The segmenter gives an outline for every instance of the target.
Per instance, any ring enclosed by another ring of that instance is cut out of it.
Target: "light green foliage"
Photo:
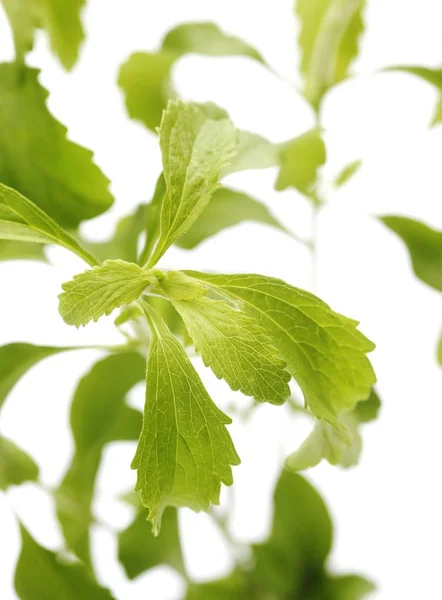
[[[303,443],[300,448],[287,458],[286,465],[289,469],[298,471],[316,466],[324,459],[334,466],[338,464],[344,467],[350,467],[358,463],[362,447],[362,441],[359,431],[359,425],[376,419],[380,406],[380,399],[373,389],[370,396],[367,400],[359,402],[353,410],[340,416],[342,421],[346,426],[348,438],[325,421],[321,420],[316,422],[311,433]]]
[[[142,573],[162,564],[167,564],[180,572],[184,573],[184,563],[181,549],[178,525],[178,516],[177,509],[170,507],[166,508],[162,516],[161,535],[155,538],[141,504],[137,503],[137,510],[134,521],[123,531],[118,535],[118,557],[129,579],[134,579]]]
[[[47,91],[38,83],[38,71],[26,68],[19,74],[15,64],[0,64],[0,181],[28,197],[60,225],[69,228],[75,228],[81,221],[92,218],[104,212],[112,205],[113,199],[108,190],[108,181],[101,171],[93,164],[91,152],[72,142],[67,140],[65,127],[55,120],[46,107]]]
[[[336,187],[340,187],[347,183],[358,171],[362,165],[362,160],[355,160],[344,167],[335,179],[334,184]]]
[[[227,174],[252,169],[262,169],[279,165],[280,161],[280,144],[274,144],[263,137],[251,132],[243,131],[238,131],[238,143],[236,149],[236,154],[233,158],[230,164],[225,167],[222,174]]]
[[[34,540],[22,524],[21,531],[22,547],[15,574],[15,589],[20,600],[80,600],[113,600],[113,597],[109,591],[99,586],[92,576],[89,570],[79,563],[64,561],[53,552],[42,547]]]
[[[173,304],[183,319],[197,352],[201,354],[204,364],[212,369],[217,377],[225,379],[233,390],[240,390],[244,395],[252,396],[257,402],[266,401],[281,405],[290,393],[288,383],[292,377],[285,369],[285,363],[279,358],[268,334],[257,321],[226,302],[203,297],[195,299],[172,299]]]
[[[329,573],[326,563],[332,546],[332,524],[325,505],[318,494],[307,481],[298,475],[284,471],[279,478],[274,495],[274,514],[270,536],[265,542],[252,547],[253,557],[250,570],[240,566],[227,578],[214,582],[190,585],[185,600],[226,599],[241,600],[245,598],[252,600],[262,600],[268,598],[292,598],[298,600],[359,600],[375,589],[372,583],[356,575],[348,575],[337,577]]]
[[[209,203],[195,223],[177,243],[181,247],[187,249],[193,249],[202,242],[215,235],[221,231],[244,222],[253,222],[265,224],[285,232],[285,227],[273,217],[265,205],[244,193],[227,188],[221,186],[213,195]]]
[[[72,69],[78,57],[80,46],[84,38],[84,33],[80,17],[81,10],[86,0],[1,0],[12,27],[16,52],[16,57],[19,62],[24,61],[24,55],[32,49],[36,28],[44,29],[48,33],[52,49],[66,69]]]
[[[87,374],[80,380],[72,402],[70,421],[75,444],[75,452],[70,465],[55,495],[58,516],[65,538],[67,547],[85,562],[90,563],[89,529],[93,521],[93,516],[91,510],[96,478],[104,446],[111,441],[120,440],[137,440],[140,433],[142,424],[142,414],[125,404],[125,398],[133,386],[144,378],[145,362],[139,353],[129,352],[109,356],[97,362]]]
[[[393,66],[386,70],[388,70],[408,73],[416,76],[432,85],[440,92],[440,96],[431,123],[432,126],[442,122],[442,69],[434,69],[425,67],[413,66]]]
[[[97,265],[97,260],[68,233],[64,230],[40,208],[16,191],[0,183],[0,239],[12,242],[46,244],[55,244],[65,248],[76,254],[90,265]]]
[[[0,240],[0,261],[19,260],[33,260],[45,262],[47,261],[43,246],[32,243],[8,240]]]
[[[155,132],[160,123],[163,111],[166,107],[168,100],[176,97],[171,78],[171,69],[175,61],[185,54],[192,53],[214,56],[244,55],[263,63],[262,57],[256,50],[238,38],[223,33],[214,23],[206,22],[183,24],[169,31],[165,37],[159,51],[151,53],[135,53],[121,66],[118,82],[124,93],[128,112],[131,118],[140,121],[150,129]]]
[[[159,533],[162,514],[166,506],[186,506],[195,510],[208,510],[211,503],[218,504],[221,484],[232,485],[231,466],[240,463],[225,425],[231,422],[215,405],[208,394],[181,344],[175,338],[159,315],[149,305],[144,304],[152,335],[147,364],[146,400],[142,432],[132,466],[137,472],[137,490],[141,492],[141,501],[149,510],[148,518],[152,521],[154,535]]]
[[[418,221],[404,217],[394,216],[384,216],[379,219],[392,231],[400,237],[407,246],[415,275],[425,283],[437,290],[442,291],[442,232],[437,231]]]
[[[357,55],[359,38],[363,30],[362,11],[364,4],[364,0],[295,0],[295,6],[300,22],[301,29],[299,39],[299,44],[301,51],[301,70],[305,78],[304,96],[318,110],[324,95],[330,87],[346,78],[350,64]]]
[[[40,346],[24,343],[13,343],[0,347],[0,408],[1,408],[9,393],[22,376],[30,369],[39,362],[44,359],[55,354],[69,350],[69,348],[44,346]]]
[[[92,320],[97,321],[102,315],[108,315],[117,308],[125,304],[129,304],[137,299],[143,291],[153,280],[151,272],[143,270],[138,265],[120,260],[107,260],[101,265],[77,275],[73,279],[62,286],[64,291],[59,296],[59,311],[65,322],[76,327],[84,326]]]
[[[206,111],[202,107],[192,104],[184,104],[178,101],[169,104],[161,122],[160,141],[166,190],[161,207],[160,230],[158,241],[153,254],[149,261],[150,267],[159,260],[166,250],[190,228],[205,208],[219,185],[218,181],[221,169],[227,164],[233,155],[237,141],[236,131],[230,120],[225,118],[217,120],[207,117]]]
[[[282,145],[281,153],[281,168],[275,186],[276,190],[283,190],[289,187],[293,187],[305,195],[317,201],[315,190],[318,169],[325,163],[326,157],[325,146],[318,129],[314,129]]]
[[[29,481],[37,481],[39,474],[39,467],[31,457],[10,440],[4,437],[0,436],[0,490],[6,490],[11,486],[17,485]]]
[[[208,284],[216,290],[241,303],[241,309],[259,322],[266,331],[280,355],[287,363],[287,368],[302,388],[306,404],[318,418],[326,420],[336,427],[345,429],[339,422],[338,415],[353,408],[357,402],[367,397],[375,380],[375,375],[366,354],[374,349],[374,345],[358,331],[356,322],[332,311],[329,306],[312,294],[289,285],[281,280],[258,275],[213,275],[191,271],[188,275]]]

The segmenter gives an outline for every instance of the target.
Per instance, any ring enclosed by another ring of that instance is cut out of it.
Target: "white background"
[[[438,0],[367,0],[366,31],[354,72],[359,76],[335,88],[325,99],[323,116],[329,160],[323,174],[328,182],[348,161],[363,158],[363,168],[343,190],[331,192],[319,226],[319,264],[317,293],[337,310],[360,320],[362,331],[378,344],[372,359],[377,372],[383,405],[379,420],[363,428],[364,450],[361,465],[346,472],[323,464],[307,475],[322,492],[337,525],[331,565],[337,572],[360,571],[378,584],[376,600],[441,599],[442,492],[440,486],[442,395],[442,370],[435,365],[435,347],[442,320],[440,296],[414,278],[404,246],[374,218],[379,214],[394,213],[410,215],[442,228],[442,127],[427,129],[437,99],[433,88],[408,75],[378,72],[387,65],[409,63],[437,66],[442,56],[442,3]],[[186,20],[214,20],[225,30],[253,43],[282,76],[297,83],[296,29],[290,0],[225,0],[221,2],[166,0],[152,4],[143,0],[93,0],[84,12],[88,37],[75,71],[66,75],[48,51],[45,35],[41,35],[29,62],[43,69],[41,80],[50,91],[49,108],[68,127],[70,138],[94,150],[97,162],[110,178],[117,201],[110,214],[86,225],[85,230],[97,239],[110,232],[114,219],[150,196],[161,165],[156,139],[140,125],[127,120],[121,94],[115,84],[118,67],[133,51],[155,49],[167,28]],[[314,125],[313,113],[288,82],[284,83],[250,60],[186,57],[177,64],[173,77],[184,99],[215,101],[228,110],[237,126],[282,142]],[[1,430],[37,458],[45,485],[56,485],[68,464],[73,447],[68,427],[70,399],[75,382],[100,354],[88,351],[51,358],[26,375],[11,393],[2,413]],[[120,340],[108,318],[79,332],[63,323],[56,310],[60,284],[84,266],[61,250],[50,251],[54,266],[20,262],[0,263],[0,344],[18,340],[46,344],[106,343]],[[236,422],[230,429],[243,463],[234,470],[232,532],[242,540],[262,540],[269,530],[270,490],[284,456],[298,446],[309,427],[282,407],[261,406],[246,429]],[[311,286],[310,258],[304,249],[292,240],[264,226],[247,224],[221,234],[191,253],[172,249],[161,263],[167,266],[243,272],[252,271],[279,276],[299,286]],[[13,570],[20,546],[12,508],[20,515],[40,542],[55,549],[62,541],[51,502],[44,493],[31,485],[0,496],[0,599],[13,600]],[[119,600],[147,598],[176,600],[184,588],[181,579],[163,566],[129,584],[117,562],[115,540],[105,528],[94,529],[94,550],[100,579],[113,590]],[[229,572],[232,560],[207,517],[182,510],[181,520],[189,572],[201,580]],[[101,520],[121,530],[131,519],[131,511],[112,498],[131,487],[134,477],[128,466],[134,451],[134,444],[115,444],[107,450],[99,481],[95,512]],[[227,183],[257,196],[294,231],[307,236],[310,219],[308,203],[293,191],[274,192],[274,169],[233,175]],[[248,400],[230,391],[198,365],[218,406],[244,405]],[[4,17],[0,14],[0,56],[5,59],[12,57],[12,44]],[[141,387],[132,394],[135,402],[143,402]]]

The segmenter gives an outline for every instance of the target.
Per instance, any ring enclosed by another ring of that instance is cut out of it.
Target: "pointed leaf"
[[[334,184],[337,187],[341,187],[346,183],[355,175],[362,165],[362,160],[357,160],[352,162],[345,166],[335,179]]]
[[[11,486],[17,485],[29,481],[37,481],[39,474],[39,468],[33,459],[9,439],[0,436],[0,490],[6,490]]]
[[[137,490],[141,492],[141,501],[149,510],[148,518],[152,521],[154,535],[159,532],[162,514],[166,506],[186,506],[196,511],[207,510],[211,503],[218,504],[221,484],[232,485],[231,465],[239,464],[239,460],[225,425],[232,421],[218,409],[212,401],[182,346],[172,334],[162,319],[148,305],[144,304],[152,335],[148,357],[146,399],[143,428],[132,467],[137,470]]]

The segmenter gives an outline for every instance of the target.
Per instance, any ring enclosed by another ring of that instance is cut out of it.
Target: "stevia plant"
[[[37,28],[45,30],[55,54],[66,69],[74,66],[84,34],[80,19],[81,1],[62,8],[55,2],[37,3],[2,0],[15,39],[16,61],[0,66],[0,259],[46,260],[45,246],[58,245],[81,258],[88,267],[64,284],[59,297],[59,312],[65,323],[79,328],[110,314],[127,341],[121,346],[110,349],[78,383],[71,406],[71,427],[75,445],[73,459],[57,489],[51,490],[65,541],[65,560],[39,545],[21,522],[22,549],[15,575],[16,592],[21,599],[114,598],[96,579],[90,546],[94,489],[103,451],[111,441],[138,440],[132,466],[137,475],[136,494],[126,498],[137,510],[133,523],[119,535],[119,559],[131,579],[159,564],[168,563],[187,578],[178,532],[177,509],[185,507],[204,512],[219,501],[222,484],[230,486],[240,460],[228,430],[231,418],[218,408],[205,387],[189,355],[195,351],[215,376],[257,403],[267,402],[277,407],[286,402],[313,419],[312,433],[288,459],[275,490],[273,526],[267,542],[249,547],[250,560],[240,561],[230,577],[208,584],[188,583],[186,598],[244,598],[357,599],[374,589],[371,583],[357,575],[333,576],[325,563],[331,547],[331,521],[319,496],[296,471],[318,464],[323,459],[346,467],[357,462],[361,444],[359,425],[375,418],[379,408],[374,372],[367,356],[375,347],[358,329],[358,322],[337,313],[313,293],[261,274],[223,274],[161,268],[161,259],[173,244],[189,250],[222,230],[247,220],[267,224],[306,244],[315,258],[315,239],[301,241],[287,224],[282,224],[258,200],[222,184],[226,175],[243,170],[277,167],[276,190],[295,189],[309,199],[316,220],[325,201],[319,171],[327,158],[319,114],[323,97],[332,86],[347,77],[362,28],[362,2],[353,0],[296,1],[296,11],[301,25],[300,42],[303,94],[317,114],[317,127],[277,145],[251,132],[238,130],[225,111],[213,103],[199,104],[180,100],[172,82],[172,65],[186,54],[245,56],[274,73],[259,51],[211,23],[185,23],[169,31],[156,51],[135,53],[122,66],[118,77],[129,115],[157,134],[163,166],[151,198],[117,223],[114,235],[104,243],[91,242],[78,232],[80,223],[104,213],[113,203],[106,178],[92,160],[91,152],[67,140],[65,128],[49,113],[38,72],[25,64]],[[43,359],[78,348],[12,343],[0,348],[0,409],[17,380]],[[15,485],[39,479],[39,469],[33,459],[6,437],[0,437],[0,489],[6,490]],[[126,403],[127,394],[139,381],[145,381],[146,397],[143,415]],[[357,160],[337,175],[334,185],[340,187],[358,170]],[[301,404],[293,397],[290,382],[296,382],[304,398]],[[14,137],[3,133],[13,128]]]

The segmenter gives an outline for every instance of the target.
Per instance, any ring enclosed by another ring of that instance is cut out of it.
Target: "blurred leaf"
[[[219,580],[199,583],[191,583],[188,587],[185,600],[250,600],[254,599],[265,600],[263,596],[254,592],[253,587],[247,577],[238,569],[227,577]]]
[[[0,409],[12,389],[19,380],[26,372],[43,359],[58,353],[71,349],[66,347],[60,347],[40,346],[24,343],[13,343],[0,347]]]
[[[10,486],[19,485],[27,481],[37,481],[39,474],[39,468],[33,459],[9,439],[0,436],[0,490],[7,490]]]
[[[0,261],[17,260],[35,260],[45,262],[47,261],[43,246],[32,243],[7,240],[0,240]]]
[[[241,274],[229,275],[214,275],[186,270],[186,274],[207,284],[221,294],[240,302],[241,308],[264,327],[280,355],[287,363],[287,368],[301,387],[306,403],[315,415],[344,430],[338,418],[339,414],[353,408],[358,401],[367,398],[375,381],[375,375],[366,354],[374,349],[374,345],[357,329],[357,322],[332,311],[330,307],[312,294],[289,285],[281,280],[258,275]]]
[[[442,291],[442,232],[432,229],[423,223],[409,218],[397,216],[384,216],[379,218],[388,228],[399,236],[407,246],[415,275],[425,283],[439,291]]]
[[[96,321],[104,315],[109,315],[117,308],[137,300],[147,286],[152,283],[153,277],[150,271],[144,270],[136,264],[120,260],[107,260],[101,265],[74,276],[72,280],[62,285],[63,292],[59,296],[59,312],[66,323],[77,327],[84,326],[91,321]]]
[[[230,437],[225,426],[232,421],[217,408],[210,397],[184,349],[158,314],[148,304],[143,304],[151,331],[146,377],[146,400],[142,431],[132,466],[137,472],[136,490],[141,492],[141,501],[148,509],[154,535],[159,534],[162,514],[166,506],[186,506],[196,511],[208,510],[211,503],[218,504],[221,484],[232,485],[231,466],[238,464],[239,460]]]
[[[415,66],[394,66],[387,69],[389,71],[395,71],[408,73],[418,77],[423,80],[432,85],[442,94],[442,69],[437,69]],[[432,125],[436,125],[442,121],[442,95],[440,95],[431,124]]]
[[[214,56],[244,55],[263,63],[262,57],[256,50],[238,38],[223,33],[216,24],[208,22],[182,24],[171,30],[166,35],[158,52],[148,53],[135,53],[121,66],[118,82],[124,93],[128,112],[131,118],[140,121],[154,132],[161,122],[162,111],[166,108],[167,101],[176,97],[171,78],[171,68],[175,61],[185,54],[192,53]]]
[[[53,118],[46,106],[47,91],[38,83],[38,71],[27,68],[19,75],[15,64],[0,64],[0,181],[28,197],[60,225],[67,228],[76,228],[81,221],[95,217],[106,211],[113,204],[113,199],[108,190],[108,181],[100,170],[92,161],[92,153],[67,139],[65,127]]]
[[[198,219],[184,235],[178,240],[177,245],[186,249],[193,249],[202,242],[223,230],[245,222],[255,222],[265,224],[285,232],[285,227],[273,217],[265,205],[244,193],[227,188],[221,186],[213,195],[210,201]]]
[[[80,563],[63,563],[56,554],[42,547],[34,540],[26,529],[21,524],[22,547],[15,573],[15,589],[19,598],[25,600],[114,600],[110,591],[101,587],[93,578],[89,570]]]
[[[229,165],[224,168],[223,175],[250,169],[262,169],[279,165],[280,161],[280,145],[272,143],[263,137],[251,132],[243,131],[238,131],[238,143],[236,149],[236,154],[232,159]]]
[[[75,444],[75,452],[71,463],[55,496],[58,516],[68,548],[84,561],[90,563],[89,538],[89,529],[93,519],[91,511],[95,483],[103,448],[108,442],[116,440],[136,440],[141,432],[142,422],[142,414],[125,405],[125,398],[134,385],[144,379],[145,362],[139,353],[129,352],[109,356],[97,362],[78,384],[71,407],[71,426]]]
[[[374,420],[377,416],[380,406],[380,399],[373,389],[368,400],[360,401],[352,411],[342,414],[340,418],[347,428],[347,437],[323,420],[317,420],[311,433],[297,450],[288,457],[286,461],[287,468],[297,471],[302,470],[316,466],[324,459],[333,465],[339,465],[346,468],[358,464],[362,446],[362,441],[359,429],[360,424]]]
[[[355,175],[362,165],[362,160],[357,160],[352,162],[345,166],[335,179],[334,184],[337,187],[341,187],[346,183]]]
[[[158,565],[166,564],[184,574],[184,565],[179,536],[177,510],[169,506],[164,512],[162,520],[161,536],[153,537],[151,524],[146,519],[145,511],[140,504],[134,520],[128,527],[118,535],[119,550],[118,555],[119,560],[122,564],[129,579],[134,579],[144,572],[149,570]]]
[[[317,173],[319,168],[325,163],[326,157],[325,146],[318,129],[314,129],[305,133],[282,145],[281,154],[281,168],[275,186],[276,190],[283,190],[289,187],[293,187],[303,194],[316,200],[316,195],[315,191],[317,180]]]
[[[35,35],[35,29],[40,28],[46,30],[48,34],[53,52],[57,55],[63,65],[67,69],[71,69],[77,61],[80,46],[84,38],[84,33],[80,18],[80,12],[86,0],[43,0],[1,0],[12,27],[17,58],[19,62],[24,61],[24,55],[32,49]]]
[[[301,24],[299,43],[301,51],[301,70],[305,77],[305,84],[304,95],[313,106],[318,109],[323,96],[330,87],[346,78],[350,64],[358,54],[358,46],[359,38],[363,30],[362,11],[364,4],[364,0],[295,0],[295,8]]]
[[[149,266],[154,266],[171,245],[187,232],[206,207],[219,184],[220,171],[230,160],[234,153],[237,141],[236,130],[229,119],[223,118],[215,120],[208,118],[204,107],[194,104],[186,104],[178,101],[169,104],[161,122],[160,139],[164,176],[166,184],[166,193],[161,204],[160,232],[157,244],[149,261]]]
[[[166,193],[166,183],[162,172],[158,179],[155,187],[154,194],[150,202],[147,206],[145,215],[146,219],[145,225],[146,237],[143,249],[140,255],[139,264],[145,264],[151,255],[160,234],[161,207]]]
[[[51,218],[42,210],[32,202],[14,190],[0,183],[0,240],[4,240],[16,242],[31,242],[39,244],[54,244],[66,248],[77,255],[90,265],[97,265],[97,260]]]

